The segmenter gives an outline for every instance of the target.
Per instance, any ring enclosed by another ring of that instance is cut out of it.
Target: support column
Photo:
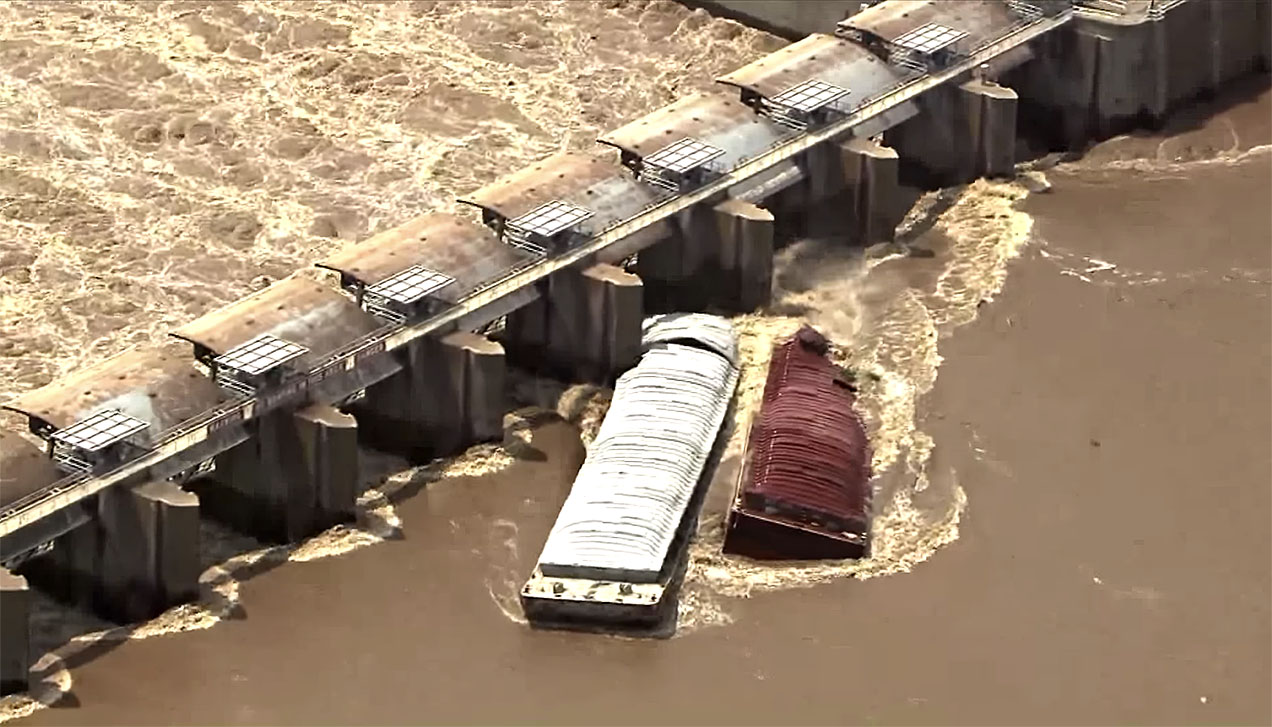
[[[25,691],[28,687],[28,674],[30,665],[29,624],[31,595],[25,578],[16,575],[0,567],[0,696]]]
[[[964,180],[982,176],[1010,176],[1014,174],[1017,109],[1018,97],[1015,91],[988,80],[973,80],[958,86],[965,104],[969,138],[972,140],[975,153]]]
[[[214,517],[243,532],[271,542],[293,542],[354,518],[358,483],[357,425],[354,418],[327,405],[314,405],[296,412],[284,410],[270,412],[253,422],[253,438],[217,457],[214,476],[196,483],[206,510]]]
[[[846,195],[853,222],[850,235],[852,242],[863,246],[893,240],[896,228],[904,214],[898,179],[899,156],[895,150],[865,138],[853,138],[839,145],[846,186]]]
[[[565,270],[550,277],[539,300],[507,316],[506,335],[509,353],[517,365],[572,380],[607,382],[636,362],[639,352],[643,306],[643,285],[640,277],[608,264],[597,264],[581,270]]]
[[[749,312],[768,304],[771,298],[774,248],[774,217],[772,213],[749,202],[732,199],[713,207],[720,243],[719,260],[720,274],[726,281],[724,293],[716,303],[735,312]]]
[[[150,618],[177,604],[194,600],[198,597],[198,579],[200,572],[199,527],[199,498],[171,482],[157,481],[131,488],[108,488],[100,496],[97,522],[99,557],[95,593],[96,611],[115,621],[126,623]]]
[[[674,234],[640,252],[634,270],[642,281],[645,311],[652,313],[661,313],[704,310],[710,302],[709,288],[704,284],[714,265],[717,250],[714,244],[716,238],[714,214],[707,205],[695,205],[675,215]]]
[[[200,500],[169,481],[157,481],[133,487],[117,486],[102,491],[91,505],[93,520],[57,539],[51,552],[24,565],[24,572],[40,587],[60,599],[92,608],[97,614],[119,623],[131,623],[154,617],[171,606],[197,599],[200,570],[199,531]]]
[[[928,186],[942,186],[968,182],[980,176],[1011,175],[1014,165],[1017,95],[1013,90],[985,80],[972,80],[954,88],[939,87],[923,95],[919,101],[921,114],[886,132],[885,137],[907,164],[920,172],[922,182]]]
[[[464,331],[439,338],[425,337],[409,344],[401,358],[404,364],[401,372],[367,389],[366,398],[352,409],[358,421],[360,437],[373,448],[400,454],[418,462],[456,453],[477,442],[501,440],[502,436],[502,418],[507,409],[505,386],[506,367],[503,346],[481,335]]]
[[[811,207],[819,203],[835,199],[844,191],[845,179],[842,172],[836,143],[831,140],[808,149],[800,156],[800,166],[805,177],[806,203]]]

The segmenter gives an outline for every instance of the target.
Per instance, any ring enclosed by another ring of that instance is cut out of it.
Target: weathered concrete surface
[[[540,299],[508,315],[504,340],[510,360],[514,365],[550,374],[567,380],[608,382],[634,363],[639,356],[640,326],[643,315],[644,288],[641,277],[603,263],[580,269],[569,269],[552,276],[541,287]]]
[[[635,268],[646,286],[645,305],[647,312],[699,312],[709,310],[728,312],[748,312],[768,302],[771,293],[772,259],[779,216],[770,207],[774,199],[760,205],[739,199],[728,199],[712,206],[704,204],[687,210],[678,217],[677,235],[641,252]]]
[[[696,205],[678,214],[675,219],[676,234],[640,252],[634,268],[644,284],[644,303],[646,310],[651,312],[700,311],[707,307],[711,298],[711,274],[716,257],[713,242],[717,239],[715,216],[707,205]]]
[[[973,79],[960,85],[939,87],[924,95],[918,102],[923,113],[885,132],[885,140],[895,148],[904,164],[917,171],[921,182],[929,185],[940,186],[969,182],[980,176],[1011,175],[1014,162],[1017,100],[1016,92],[990,81]]]
[[[506,365],[502,346],[478,334],[458,332],[439,339],[427,338],[414,342],[398,355],[404,366],[401,373],[368,389],[366,398],[351,409],[357,418],[362,440],[374,448],[399,453],[417,461],[453,454],[476,442],[499,439],[502,435],[502,418],[507,408],[505,391]]]
[[[1020,92],[1031,127],[1049,128],[1054,146],[1079,147],[1090,138],[1103,138],[1148,123],[1159,123],[1169,111],[1234,79],[1268,68],[1272,42],[1269,27],[1271,3],[1266,0],[1196,0],[1173,7],[1158,22],[1139,15],[1120,20],[1074,19],[1068,31],[1049,34],[1035,44],[1036,60],[1004,75],[1004,82]]]
[[[700,7],[715,15],[735,19],[757,28],[794,40],[815,32],[832,33],[837,22],[858,11],[862,5],[861,0],[827,0],[805,1],[779,0],[682,0],[683,4],[692,7]]]
[[[898,178],[899,157],[896,151],[871,139],[854,138],[838,145],[845,188],[845,197],[852,220],[851,237],[856,244],[865,245],[893,240],[896,228],[905,213],[904,204],[901,200]]]
[[[199,544],[199,501],[197,496],[170,482],[159,481],[144,484],[131,489],[113,488],[102,493],[97,522],[100,554],[96,610],[117,621],[128,622],[149,618],[171,606],[197,598],[200,569]]]
[[[29,636],[30,592],[25,578],[14,574],[0,567],[0,696],[27,690],[30,661]]]
[[[315,405],[296,412],[278,410],[252,422],[253,438],[217,457],[214,475],[193,484],[209,515],[241,531],[271,542],[292,542],[354,518],[358,480],[357,424],[355,418],[326,405]]]
[[[774,242],[774,217],[771,212],[748,202],[734,199],[726,201],[714,207],[720,242],[718,275],[724,279],[724,289],[717,304],[736,312],[747,312],[755,310],[769,303],[772,291]]]
[[[968,135],[974,142],[974,155],[971,161],[972,178],[983,176],[1011,176],[1014,172],[1018,96],[1015,91],[988,80],[975,79],[960,85],[959,89],[967,106]]]
[[[36,585],[59,599],[87,607],[115,622],[126,623],[148,619],[175,605],[192,600],[198,596],[199,556],[199,498],[168,481],[156,481],[131,488],[117,487],[104,490],[91,504],[92,520],[55,540],[53,550],[23,565],[23,571]]]

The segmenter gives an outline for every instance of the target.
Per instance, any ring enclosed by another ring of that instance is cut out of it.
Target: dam
[[[951,19],[915,4],[910,28],[897,28],[885,2],[829,34],[813,37],[719,80],[740,94],[703,97],[656,112],[646,119],[600,139],[623,154],[618,164],[559,156],[466,197],[482,221],[426,219],[358,245],[323,265],[340,274],[342,290],[290,280],[177,330],[172,346],[126,353],[10,403],[49,444],[46,458],[21,439],[6,439],[6,469],[0,532],[4,562],[36,580],[86,583],[103,611],[149,612],[188,597],[196,532],[187,525],[200,510],[273,540],[295,539],[349,516],[359,440],[428,457],[490,437],[505,405],[501,398],[504,365],[551,368],[555,375],[608,381],[633,362],[643,306],[682,310],[707,305],[746,309],[762,302],[771,267],[774,225],[838,194],[849,196],[861,242],[887,238],[890,220],[881,214],[898,162],[913,163],[947,181],[1009,172],[1017,106],[1062,110],[1062,134],[1069,142],[1166,109],[1266,58],[1266,47],[1219,43],[1223,29],[1256,29],[1263,6],[1194,2],[1147,5],[1143,17],[1129,20],[1115,8],[1060,4],[985,3],[979,17]],[[5,656],[21,654],[20,614],[24,585],[5,574]],[[929,24],[949,28],[953,46],[906,45]],[[1209,43],[1224,49],[1221,62],[1197,64],[1187,43]],[[1066,53],[1074,46],[1093,49],[1090,69],[1074,69]],[[130,604],[118,584],[155,593],[146,603]],[[1115,72],[1121,54],[1148,78]],[[468,246],[497,252],[457,260]],[[1223,17],[1201,32],[1196,19]],[[389,443],[405,424],[414,433]],[[957,144],[931,144],[936,132]],[[665,142],[682,143],[673,160]],[[198,474],[213,459],[214,477]],[[1172,74],[1176,61],[1193,75]]]

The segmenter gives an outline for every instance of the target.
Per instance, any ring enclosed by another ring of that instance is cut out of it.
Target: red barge
[[[871,452],[862,421],[855,410],[855,389],[843,371],[827,358],[830,342],[808,325],[774,348],[759,414],[753,419],[746,443],[742,466],[726,526],[725,552],[761,559],[839,559],[867,557],[870,548]]]

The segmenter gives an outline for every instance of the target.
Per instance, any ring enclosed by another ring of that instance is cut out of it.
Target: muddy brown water
[[[737,319],[747,365],[689,573],[680,636],[664,642],[532,631],[519,621],[515,599],[584,453],[575,425],[542,416],[528,442],[511,436],[506,451],[486,447],[400,490],[392,506],[371,498],[357,530],[298,550],[289,562],[238,571],[232,608],[158,621],[143,634],[44,660],[38,692],[55,706],[4,705],[29,724],[682,723],[1114,724],[1269,724],[1272,675],[1272,461],[1272,219],[1267,208],[1272,179],[1272,99],[1263,83],[1180,116],[1165,131],[1109,140],[1077,160],[1044,171],[1054,190],[1030,196],[1020,184],[984,181],[950,194],[954,201],[913,243],[934,256],[895,259],[872,250],[869,265],[828,241],[811,241],[783,252],[772,309]],[[769,566],[718,556],[718,527],[748,406],[757,397],[766,347],[806,318],[843,344],[840,356],[875,377],[862,396],[879,468],[875,557],[866,563]],[[556,407],[591,431],[604,402],[574,391]],[[539,391],[550,406],[563,392]]]

